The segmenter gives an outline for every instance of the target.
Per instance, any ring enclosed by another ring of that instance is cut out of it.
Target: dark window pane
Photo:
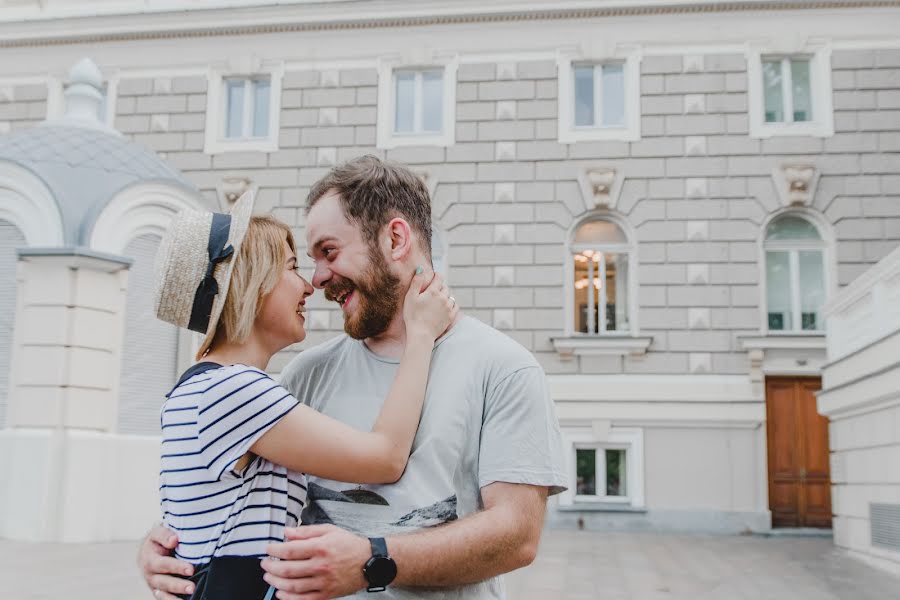
[[[243,137],[243,116],[244,94],[245,81],[238,79],[230,79],[226,81],[226,124],[225,137],[230,138],[238,138]]]
[[[625,122],[625,99],[624,64],[609,64],[602,67],[602,104],[603,126],[623,126]]]
[[[576,449],[576,495],[596,495],[597,491],[596,484],[596,449]]]
[[[626,496],[626,451],[622,449],[613,450],[609,449],[605,451],[606,455],[606,496]]]
[[[574,68],[574,90],[575,126],[586,126],[590,127],[595,125],[594,105],[594,66],[581,66]]]
[[[812,110],[810,68],[809,60],[802,59],[798,60],[791,60],[793,104],[793,120],[796,122],[804,122],[812,120]]]
[[[423,130],[426,132],[440,132],[443,128],[443,75],[442,71],[430,71],[423,73]]]
[[[783,85],[781,69],[781,60],[773,60],[769,61],[763,61],[763,88],[764,86],[765,118],[765,122],[784,122],[785,118],[783,104]]]
[[[254,81],[254,106],[253,137],[266,137],[269,133],[270,84],[269,80],[264,79]]]
[[[395,74],[395,126],[394,131],[398,133],[411,133],[414,129],[415,83],[415,74],[411,72],[399,72]]]

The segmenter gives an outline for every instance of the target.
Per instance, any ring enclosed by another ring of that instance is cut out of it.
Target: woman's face
[[[283,243],[285,260],[281,268],[281,277],[272,291],[262,298],[259,313],[253,327],[263,339],[275,345],[280,349],[301,341],[305,338],[305,301],[314,291],[313,287],[298,274],[296,255],[285,239]]]

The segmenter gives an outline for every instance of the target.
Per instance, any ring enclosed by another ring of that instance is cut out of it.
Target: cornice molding
[[[330,14],[309,15],[294,5],[260,11],[259,7],[199,10],[195,11],[162,11],[151,14],[128,14],[62,18],[28,19],[0,23],[0,48],[59,45],[63,44],[249,35],[385,28],[404,28],[442,25],[557,20],[577,20],[635,16],[730,13],[756,11],[799,11],[874,8],[900,8],[900,0],[835,0],[813,1],[744,0],[740,1],[675,2],[665,3],[647,1],[629,6],[624,4],[602,7],[585,7],[585,2],[561,3],[553,8],[509,5],[497,7],[465,7],[426,14],[413,3],[409,9],[397,10],[386,16],[358,11],[353,15],[341,11],[340,6]]]

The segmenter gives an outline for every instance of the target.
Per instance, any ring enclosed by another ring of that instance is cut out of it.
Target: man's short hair
[[[422,179],[405,166],[380,159],[369,154],[350,160],[333,168],[313,186],[308,195],[306,213],[324,196],[333,189],[338,193],[342,210],[347,220],[359,227],[367,243],[375,246],[380,231],[393,218],[400,217],[408,222],[421,241],[420,246],[426,256],[431,257],[431,206],[428,191]]]

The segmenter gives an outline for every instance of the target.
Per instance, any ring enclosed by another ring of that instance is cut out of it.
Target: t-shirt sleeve
[[[295,398],[266,374],[255,369],[248,369],[228,374],[213,384],[203,393],[198,408],[198,440],[202,463],[216,480],[222,479],[234,468],[238,460],[245,455],[254,443],[298,404]]]
[[[488,391],[484,409],[479,457],[479,488],[495,482],[519,483],[548,487],[551,495],[564,491],[567,485],[562,451],[562,445],[558,422],[542,369],[536,366],[519,369],[505,377]]]

